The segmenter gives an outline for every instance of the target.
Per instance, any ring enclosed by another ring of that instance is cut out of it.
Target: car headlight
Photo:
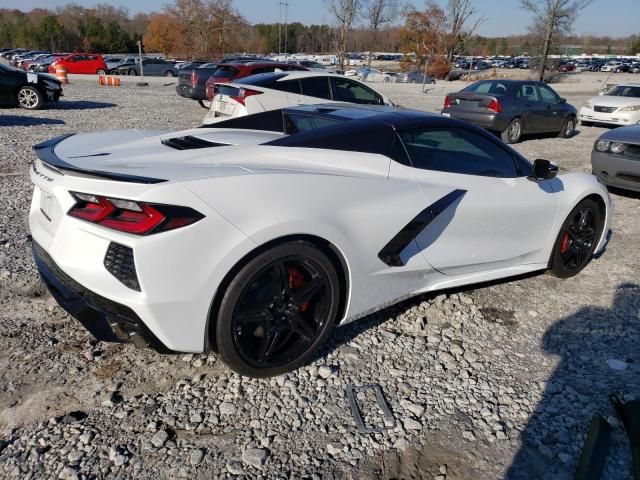
[[[602,140],[598,140],[595,145],[595,149],[600,152],[605,152],[609,150],[611,143],[612,142]]]
[[[619,111],[628,111],[626,112],[633,111],[640,111],[640,105],[633,105],[635,106],[623,107],[625,108],[620,108]]]
[[[591,109],[593,109],[593,103],[592,105],[591,101],[587,101],[584,105],[584,108]]]
[[[610,150],[613,153],[617,154],[621,154],[625,151],[626,147],[626,144],[617,142],[611,143]]]

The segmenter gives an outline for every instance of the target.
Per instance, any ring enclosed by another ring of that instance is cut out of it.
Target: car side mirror
[[[533,166],[534,170],[533,174],[530,178],[537,181],[552,179],[557,175],[558,171],[558,167],[554,164],[548,160],[542,159],[536,159]]]
[[[563,104],[566,103],[567,99],[566,101],[566,98],[559,98],[558,102],[559,104]]]

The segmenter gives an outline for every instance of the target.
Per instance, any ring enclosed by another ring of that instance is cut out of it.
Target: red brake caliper
[[[297,289],[301,288],[304,283],[304,278],[300,271],[294,267],[286,267],[289,275],[289,284],[292,289]],[[303,303],[300,307],[300,312],[305,312],[308,307],[308,301]]]
[[[562,239],[561,246],[561,254],[565,254],[568,251],[569,247],[570,238],[568,233],[569,232],[565,233]]]

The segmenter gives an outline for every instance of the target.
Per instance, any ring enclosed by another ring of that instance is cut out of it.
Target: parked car
[[[601,66],[600,71],[605,72],[613,72],[623,63],[616,61],[612,61],[605,64]]]
[[[307,69],[297,65],[284,62],[262,61],[256,62],[251,61],[247,62],[222,63],[215,65],[215,68],[204,68],[204,66],[199,68],[180,72],[179,83],[176,89],[177,93],[182,96],[187,98],[191,98],[199,101],[200,105],[206,108],[211,107],[203,102],[206,100],[211,100],[213,93],[213,84],[224,83],[260,73],[273,72],[277,70],[286,71],[306,71]],[[209,95],[206,94],[208,89]]]
[[[34,61],[29,64],[28,70],[33,72],[46,73],[49,71],[49,66],[55,61],[61,58],[63,58],[69,55],[67,52],[62,54],[53,54]]]
[[[264,73],[243,78],[230,83],[215,85],[213,102],[202,124],[211,124],[226,119],[297,105],[331,102],[343,102],[359,104],[392,105],[391,101],[382,94],[355,79],[314,71],[307,72],[284,72]]]
[[[0,104],[11,106],[18,106],[25,109],[32,110],[40,109],[46,102],[56,102],[62,94],[61,82],[54,77],[44,74],[28,73],[14,67],[0,63]]]
[[[215,127],[169,132],[135,130],[66,135],[38,144],[30,178],[35,185],[29,219],[35,264],[54,298],[99,340],[149,345],[164,351],[214,352],[236,372],[256,378],[277,375],[305,365],[327,341],[335,328],[412,295],[544,270],[560,278],[574,277],[605,248],[611,223],[612,202],[605,187],[591,174],[576,172],[555,177],[558,169],[547,160],[530,161],[489,133],[470,124],[423,112],[380,106],[339,106],[331,104],[281,109],[222,122]]]
[[[514,80],[485,80],[476,82],[457,93],[446,95],[442,115],[449,116],[474,123],[491,131],[500,132],[503,140],[507,143],[517,143],[524,134],[557,132],[559,137],[566,138],[572,136],[576,123],[576,109],[562,98],[550,87],[542,82]]]
[[[40,54],[25,58],[17,62],[16,67],[21,69],[25,71],[29,70],[29,66],[32,64],[50,56],[50,53],[44,53]]]
[[[74,74],[106,74],[108,71],[107,67],[101,55],[85,53],[75,53],[56,60],[48,67],[48,73],[55,73],[57,65],[63,65],[66,69],[67,73]]]
[[[435,78],[425,74],[422,70],[414,70],[402,73],[395,74],[395,83],[418,83],[435,84],[436,80]]]
[[[593,172],[605,185],[640,192],[640,125],[636,124],[606,131],[595,143],[591,154],[592,168]]]
[[[579,119],[582,125],[586,126],[590,126],[594,123],[601,123],[615,125],[630,125],[640,123],[640,84],[632,83],[615,86],[601,95],[590,98],[581,108],[579,112]]]
[[[142,70],[138,59],[133,63],[125,63],[119,66],[115,70],[121,75],[127,75],[138,76],[142,73],[146,76],[160,76],[173,77],[178,75],[178,71],[173,63],[159,58],[142,58]]]
[[[111,73],[113,70],[127,62],[131,63],[135,63],[136,57],[132,56],[118,56],[116,57],[105,57],[104,59],[106,66],[107,64],[108,73]]]

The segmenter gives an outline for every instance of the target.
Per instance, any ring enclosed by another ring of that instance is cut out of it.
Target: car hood
[[[600,95],[591,98],[590,102],[594,105],[612,107],[621,107],[633,105],[640,105],[640,98],[636,97],[615,96],[611,95]]]
[[[632,144],[640,145],[640,125],[633,125],[616,128],[609,130],[599,137],[599,139],[603,140],[621,142],[625,143]]]

